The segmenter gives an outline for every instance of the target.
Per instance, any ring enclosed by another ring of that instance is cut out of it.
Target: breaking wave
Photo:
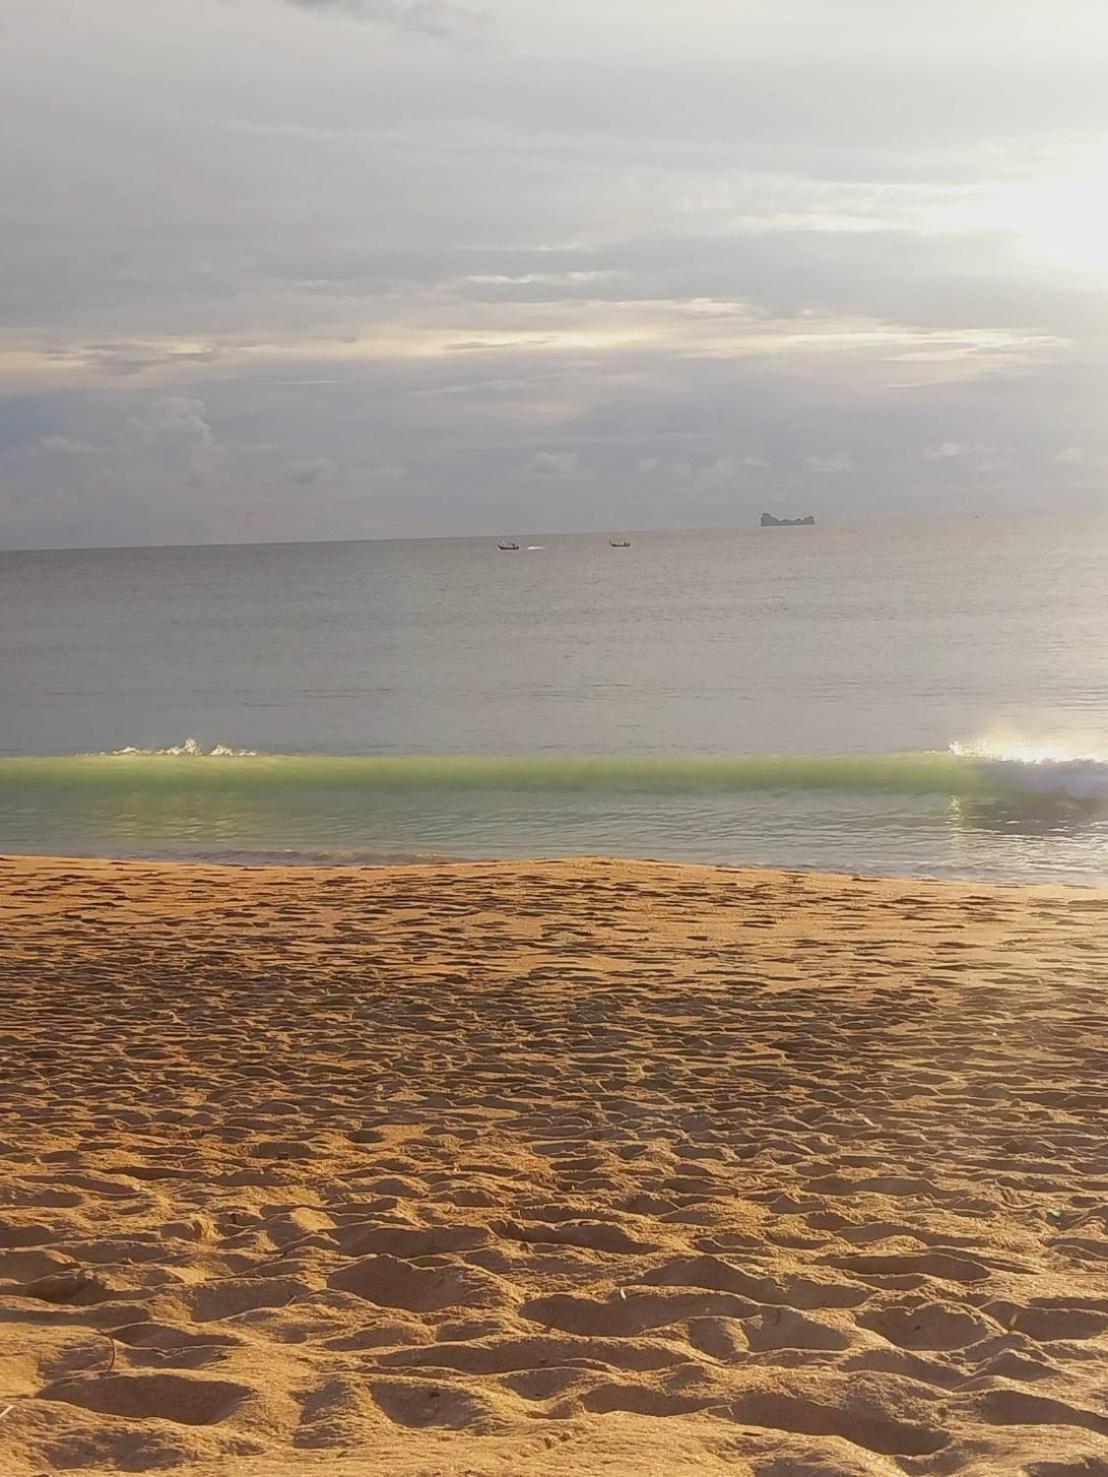
[[[38,785],[70,789],[170,792],[219,791],[258,792],[293,788],[308,792],[347,791],[367,794],[422,791],[597,792],[675,795],[714,792],[830,791],[966,797],[1049,795],[1080,801],[1108,800],[1108,761],[1097,757],[1003,752],[984,747],[953,745],[949,750],[835,755],[760,754],[669,756],[367,756],[273,755],[218,744],[206,750],[194,739],[159,751],[127,747],[108,754],[0,757],[0,788]]]
[[[1101,751],[1077,752],[1062,745],[986,738],[970,743],[954,743],[949,747],[952,756],[975,765],[986,786],[994,786],[1002,792],[1056,797],[1088,802],[1108,801],[1108,757]]]

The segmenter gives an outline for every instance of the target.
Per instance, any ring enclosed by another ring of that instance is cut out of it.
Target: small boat
[[[609,539],[610,546],[614,548],[629,548],[631,545],[629,540],[623,539]]]
[[[518,551],[520,547],[519,543],[509,540],[503,540],[498,542],[497,546],[500,551]]]

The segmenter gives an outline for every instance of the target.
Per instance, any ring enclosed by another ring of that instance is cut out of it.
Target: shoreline
[[[0,868],[22,864],[161,868],[226,870],[231,873],[267,871],[311,874],[330,871],[383,873],[436,868],[502,868],[510,870],[553,866],[644,867],[778,877],[806,877],[830,881],[916,884],[957,889],[1037,890],[1102,893],[1108,898],[1108,882],[1068,880],[1051,881],[905,871],[889,872],[749,862],[720,862],[586,852],[564,855],[532,855],[520,857],[462,857],[443,854],[420,854],[336,856],[306,852],[284,857],[268,851],[166,856],[155,853],[10,851],[0,848]]]
[[[744,1477],[1022,1472],[1040,1477],[1108,1470],[1108,1154],[1104,1146],[1107,887],[936,880],[601,858],[312,867],[19,856],[0,858],[0,1308],[5,1326],[0,1459],[4,1472],[166,1470],[188,1477],[292,1477],[297,1474],[547,1477],[570,1470],[620,1477],[732,1470]]]

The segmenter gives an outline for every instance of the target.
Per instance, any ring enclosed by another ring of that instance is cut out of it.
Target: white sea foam
[[[1032,794],[1055,794],[1082,801],[1108,800],[1108,751],[1083,744],[1026,739],[994,734],[969,742],[956,742],[949,745],[951,754],[978,762],[983,772],[988,776]]]
[[[219,743],[207,750],[203,748],[199,740],[189,736],[183,743],[162,748],[143,748],[129,745],[109,752],[112,757],[158,755],[176,757],[257,757],[257,751],[249,749],[238,749]]]

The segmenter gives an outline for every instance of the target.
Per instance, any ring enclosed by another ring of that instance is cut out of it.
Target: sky
[[[4,0],[0,5],[0,548],[359,538],[749,524],[764,510],[828,519],[957,512],[1080,511],[1105,507],[1108,314],[1108,7],[1098,0],[422,0]]]

